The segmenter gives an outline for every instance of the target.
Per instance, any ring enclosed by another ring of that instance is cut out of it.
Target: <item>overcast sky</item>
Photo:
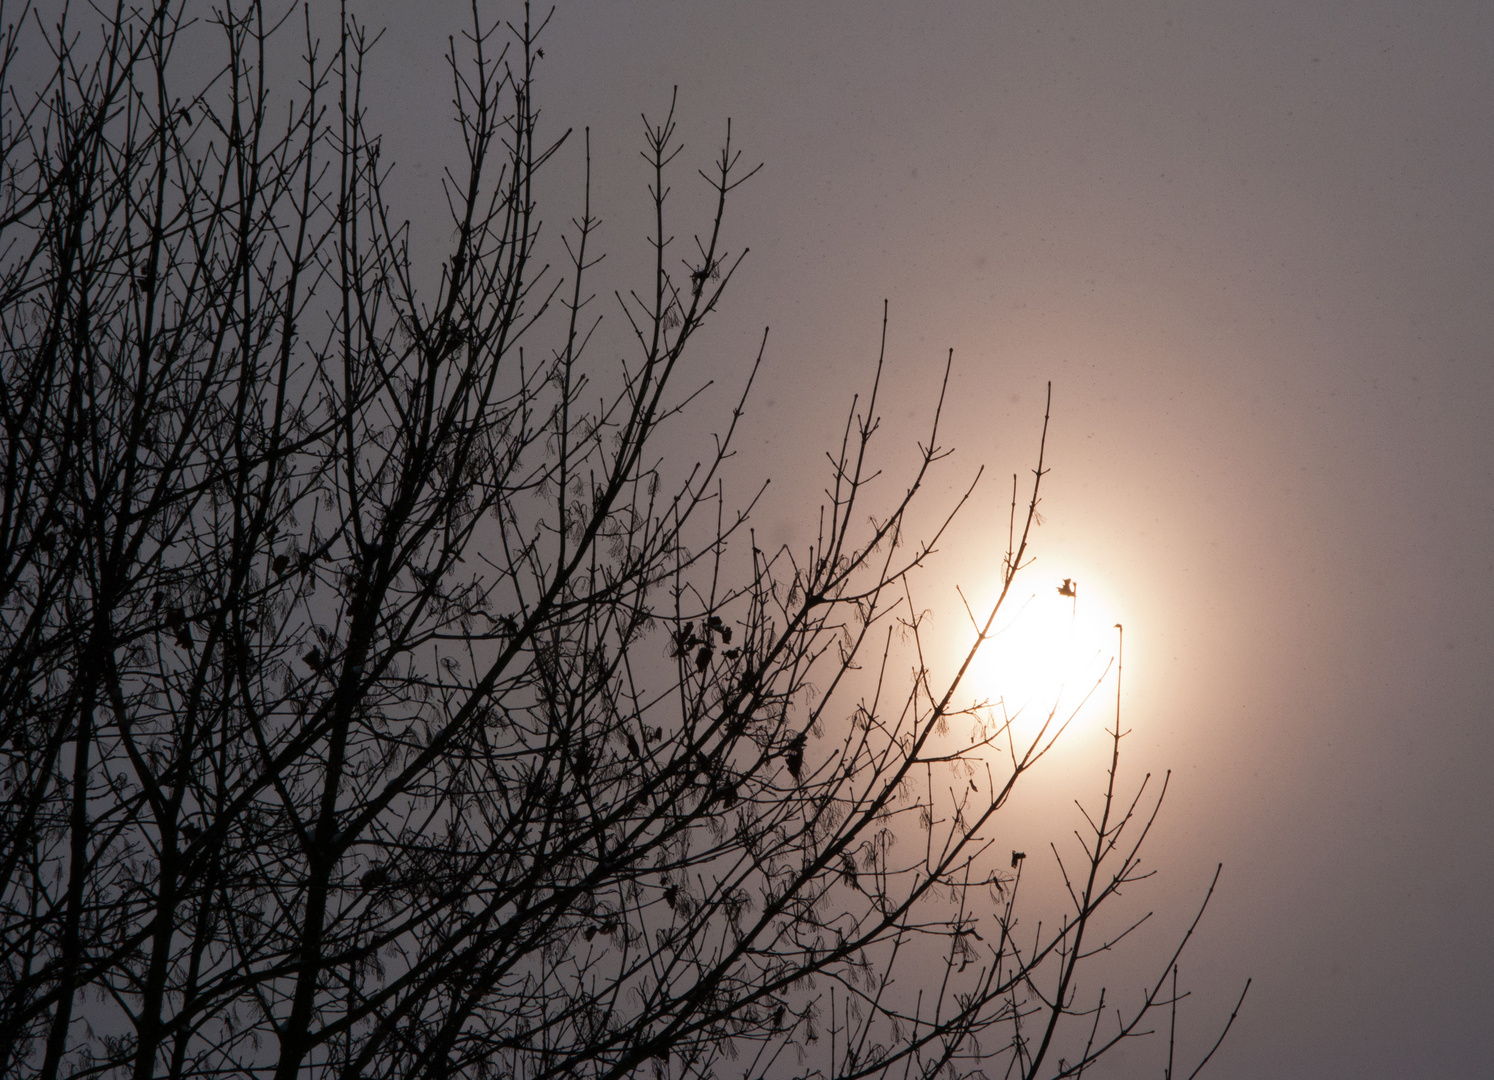
[[[1494,7],[1486,3],[566,3],[546,31],[539,98],[551,131],[591,126],[601,240],[620,278],[646,256],[640,112],[661,117],[677,84],[685,166],[676,177],[683,215],[730,116],[735,144],[765,166],[729,211],[729,248],[752,250],[696,363],[725,386],[738,381],[765,325],[772,331],[737,478],[775,477],[759,527],[775,541],[807,541],[806,499],[824,480],[815,462],[874,361],[884,298],[890,301],[887,463],[904,462],[929,413],[946,349],[956,358],[943,442],[958,451],[937,488],[942,498],[983,463],[994,471],[924,600],[954,626],[953,584],[986,582],[1003,543],[1010,473],[1032,467],[1046,381],[1054,383],[1049,481],[1030,592],[1070,575],[1105,597],[1126,625],[1131,768],[1175,773],[1153,859],[1163,874],[1144,899],[1175,925],[1221,860],[1224,884],[1183,970],[1200,990],[1185,1015],[1200,1030],[1222,1019],[1247,975],[1255,987],[1210,1075],[1222,1077],[1486,1077],[1494,1056],[1494,641]],[[410,191],[427,191],[450,140],[443,35],[462,26],[461,5],[355,3],[373,23],[389,23],[376,109]],[[556,226],[577,211],[579,140],[543,195]],[[1087,798],[1103,779],[1074,756],[1042,782]]]

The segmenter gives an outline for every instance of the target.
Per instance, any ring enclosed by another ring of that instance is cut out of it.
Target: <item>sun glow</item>
[[[1113,675],[1118,633],[1116,613],[1100,589],[1081,579],[1066,578],[1043,584],[1034,593],[1010,595],[992,624],[990,635],[980,646],[962,684],[972,701],[987,705],[996,727],[1011,718],[1018,743],[1035,737],[1051,714],[1054,720],[1049,734],[1074,714],[1087,715],[1095,710],[1096,687]],[[981,610],[972,604],[972,613],[983,622],[990,609]]]

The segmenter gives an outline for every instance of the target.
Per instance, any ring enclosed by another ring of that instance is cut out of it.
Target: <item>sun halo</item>
[[[1056,578],[1026,595],[1010,595],[991,625],[989,636],[980,644],[963,680],[964,697],[984,715],[986,732],[995,731],[1010,720],[1012,740],[1020,747],[1032,741],[1052,716],[1048,736],[1072,716],[1086,717],[1095,711],[1095,691],[1100,682],[1113,676],[1118,634],[1116,612],[1101,588],[1085,578]],[[983,611],[972,604],[971,615],[983,624],[994,598]],[[967,649],[976,643],[967,639]]]

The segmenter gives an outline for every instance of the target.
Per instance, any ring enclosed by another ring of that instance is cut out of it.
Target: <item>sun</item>
[[[998,724],[1012,718],[1016,735],[1034,736],[1051,715],[1060,724],[1094,700],[1097,686],[1113,673],[1118,636],[1116,610],[1094,578],[1054,578],[1027,594],[1011,593],[992,623],[990,636],[981,644],[966,676],[965,686],[972,700],[987,705]],[[982,612],[972,603],[972,612],[983,623],[990,605]]]

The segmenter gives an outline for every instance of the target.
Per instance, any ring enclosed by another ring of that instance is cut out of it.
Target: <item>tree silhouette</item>
[[[692,400],[680,359],[725,292],[741,259],[724,248],[727,198],[748,176],[729,140],[706,176],[717,203],[692,257],[675,263],[664,213],[676,143],[673,115],[646,129],[656,224],[650,280],[620,300],[635,347],[616,376],[586,355],[595,221],[587,201],[565,238],[566,273],[542,268],[538,186],[563,139],[542,138],[533,97],[540,25],[474,22],[450,58],[466,160],[444,175],[453,239],[430,283],[416,270],[361,99],[372,35],[348,17],[331,48],[307,31],[303,75],[281,94],[265,55],[291,19],[247,0],[210,9],[180,2],[118,10],[95,39],[65,23],[10,22],[3,49],[0,467],[0,1071],[15,1076],[617,1077],[1077,1075],[1178,999],[1174,952],[1158,959],[1149,989],[1117,1014],[1105,994],[1078,994],[1084,959],[1123,936],[1096,919],[1141,871],[1137,853],[1162,797],[1122,799],[1115,782],[1121,733],[1064,916],[1018,927],[1019,883],[987,830],[1063,723],[1054,715],[1029,747],[921,664],[905,686],[893,674],[921,641],[908,586],[945,526],[913,535],[912,504],[939,458],[937,415],[900,498],[868,508],[879,377],[847,414],[814,542],[805,551],[760,551],[721,482],[742,402],[701,464],[675,476],[670,424]],[[1024,562],[1045,468],[1040,449],[1025,520],[1008,545],[1002,601]],[[51,74],[39,89],[13,85],[20,49],[50,48]],[[223,61],[208,77],[181,84],[176,59],[212,40]],[[985,724],[981,737],[955,749],[940,735],[955,716]]]

